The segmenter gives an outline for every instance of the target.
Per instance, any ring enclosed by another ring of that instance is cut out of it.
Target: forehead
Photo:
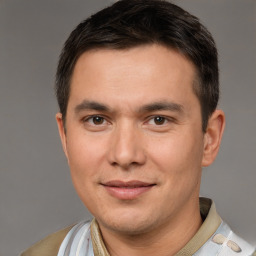
[[[159,45],[147,45],[124,50],[103,49],[91,50],[82,54],[78,60],[75,66],[71,82],[70,99],[83,100],[83,97],[92,97],[94,101],[96,98],[102,100],[113,100],[123,102],[138,102],[153,99],[151,101],[171,99],[176,97],[181,99],[190,94],[194,94],[193,89],[193,85],[196,78],[196,71],[193,64],[185,57],[176,51],[170,49]]]

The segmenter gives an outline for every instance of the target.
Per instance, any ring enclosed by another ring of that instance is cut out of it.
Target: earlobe
[[[206,132],[204,136],[204,150],[202,162],[202,166],[204,167],[208,166],[213,163],[218,153],[222,137],[224,131],[225,123],[225,116],[223,111],[221,110],[215,110],[209,119]]]
[[[66,138],[66,134],[64,125],[62,115],[61,113],[57,113],[56,116],[56,120],[57,124],[60,137],[63,149],[64,152],[68,160],[67,147]]]

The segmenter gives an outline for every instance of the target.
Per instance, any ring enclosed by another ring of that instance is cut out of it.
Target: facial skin
[[[57,121],[64,150],[68,160],[74,185],[81,199],[88,209],[97,219],[106,243],[113,255],[118,255],[118,249],[111,244],[111,238],[130,237],[146,237],[150,241],[148,234],[153,237],[154,232],[167,241],[176,236],[174,247],[176,251],[191,238],[201,225],[198,201],[202,166],[207,166],[213,162],[218,150],[224,126],[224,113],[217,109],[210,118],[206,134],[202,130],[202,121],[199,101],[194,92],[192,85],[196,79],[194,65],[179,53],[158,45],[151,45],[138,47],[127,50],[112,50],[104,49],[85,52],[78,60],[73,73],[70,96],[67,109],[66,124],[66,133],[62,121],[61,114],[57,114]]]

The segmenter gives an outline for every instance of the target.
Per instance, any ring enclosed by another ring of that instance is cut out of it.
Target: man
[[[225,119],[223,111],[216,109],[219,95],[217,52],[213,38],[197,18],[171,3],[155,0],[122,0],[99,12],[80,24],[71,34],[66,42],[59,61],[56,79],[56,90],[60,111],[56,117],[63,148],[69,164],[74,185],[82,201],[95,218],[90,222],[82,222],[51,235],[26,251],[21,255],[102,255],[106,256],[149,255],[167,256],[176,255],[256,255],[255,249],[232,232],[228,225],[222,221],[215,209],[214,203],[209,199],[199,197],[200,183],[202,167],[210,165],[214,160],[218,152],[225,124]]]

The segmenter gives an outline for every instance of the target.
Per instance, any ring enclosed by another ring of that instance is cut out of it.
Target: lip
[[[136,198],[152,189],[152,187],[156,185],[157,184],[148,183],[136,180],[127,181],[113,180],[102,184],[109,194],[114,197],[118,199],[125,200],[129,200],[136,199]]]

